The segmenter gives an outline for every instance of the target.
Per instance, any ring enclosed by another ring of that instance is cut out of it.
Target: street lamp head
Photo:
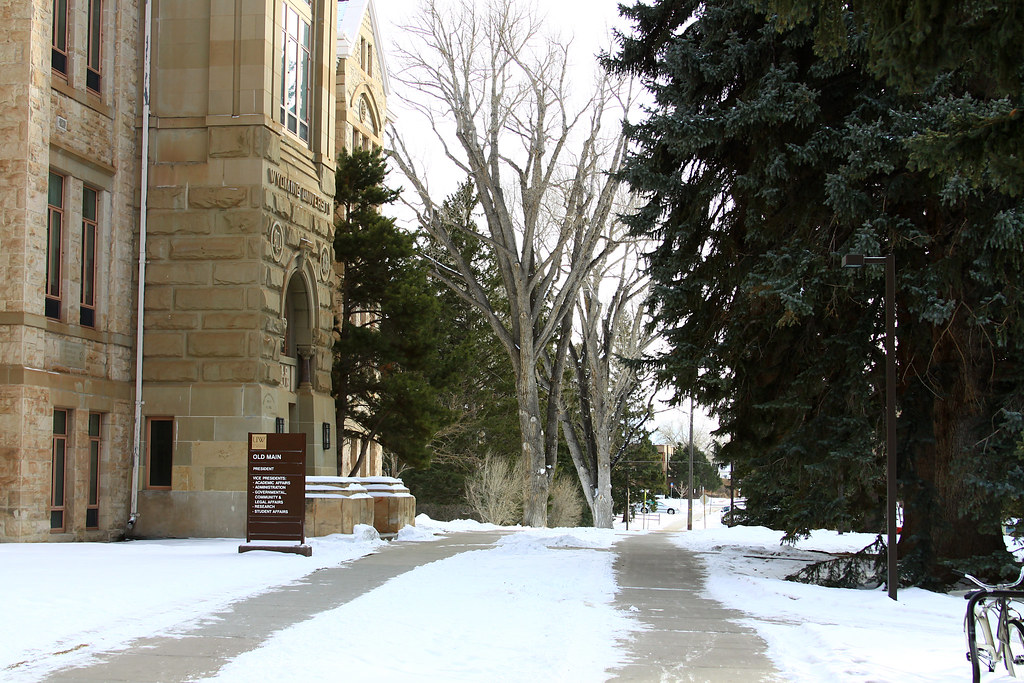
[[[865,257],[861,254],[847,254],[842,257],[842,266],[848,268],[857,268],[865,266]]]

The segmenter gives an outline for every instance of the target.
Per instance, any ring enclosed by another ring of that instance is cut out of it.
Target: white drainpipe
[[[143,80],[143,93],[141,159],[138,278],[136,341],[135,406],[133,429],[132,473],[130,514],[127,524],[126,534],[130,534],[138,518],[138,497],[140,470],[141,431],[143,427],[142,412],[142,374],[143,354],[147,233],[148,183],[149,128],[150,114],[151,39],[152,35],[152,0],[145,0]]]

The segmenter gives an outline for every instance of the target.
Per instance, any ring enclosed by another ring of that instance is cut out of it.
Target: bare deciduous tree
[[[569,347],[570,367],[576,405],[570,408],[563,394],[560,401],[560,419],[567,446],[580,479],[586,501],[591,510],[595,527],[611,529],[613,520],[611,473],[613,451],[624,443],[620,430],[629,402],[645,378],[634,362],[640,360],[653,341],[654,333],[646,326],[645,305],[649,282],[638,266],[639,253],[628,247],[617,262],[603,262],[593,270],[578,302],[578,340]],[[601,287],[614,290],[610,297],[601,295]],[[646,391],[648,400],[653,397],[654,389],[652,384]]]
[[[476,236],[489,251],[500,275],[502,294],[496,298],[483,287],[452,236],[452,221],[444,220],[425,176],[401,139],[391,131],[392,154],[418,198],[414,210],[433,243],[447,253],[446,263],[437,262],[434,274],[484,315],[511,359],[515,380],[527,484],[523,505],[526,525],[546,525],[548,493],[556,462],[559,382],[550,384],[547,411],[543,411],[538,369],[541,355],[552,341],[569,338],[558,330],[570,320],[575,302],[591,268],[609,246],[606,234],[619,181],[615,177],[626,145],[616,108],[623,104],[614,83],[602,71],[576,107],[571,95],[567,45],[540,37],[538,21],[530,9],[516,0],[496,0],[485,5],[469,0],[459,0],[443,7],[438,0],[425,1],[403,55],[406,67],[400,79],[415,94],[409,103],[428,118],[449,162],[472,180],[485,221]],[[454,141],[444,130],[454,123]],[[564,357],[564,342],[554,361]]]

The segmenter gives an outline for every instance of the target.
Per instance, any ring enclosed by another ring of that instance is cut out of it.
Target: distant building
[[[656,448],[661,460],[661,464],[663,471],[663,473],[667,478],[668,474],[670,461],[674,453],[675,448],[673,445],[659,444]]]
[[[345,145],[379,144],[386,117],[387,76],[371,0],[276,0],[270,3],[156,2],[148,24],[140,0],[0,0],[4,15],[0,123],[6,131],[0,161],[0,541],[105,540],[119,537],[135,512],[134,534],[145,536],[242,536],[244,529],[247,432],[299,431],[306,433],[308,474],[336,474],[339,460],[330,383],[333,283],[332,222],[336,150]],[[152,47],[148,65],[143,57],[147,36]],[[142,252],[145,287],[138,287]]]

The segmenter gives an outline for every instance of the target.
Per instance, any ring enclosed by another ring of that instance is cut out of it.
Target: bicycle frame
[[[966,621],[966,629],[969,648],[975,651],[971,658],[973,682],[979,683],[981,674],[977,649],[977,623],[982,625],[982,633],[991,657],[990,670],[994,670],[994,666],[1001,661],[1010,675],[1015,676],[1013,656],[1009,646],[1011,614],[1016,614],[1008,604],[1013,600],[1024,600],[1024,591],[1014,590],[991,590],[983,589],[968,593],[965,597],[968,601]],[[993,635],[989,613],[993,610],[997,610],[996,635]],[[981,602],[981,612],[975,611]]]

